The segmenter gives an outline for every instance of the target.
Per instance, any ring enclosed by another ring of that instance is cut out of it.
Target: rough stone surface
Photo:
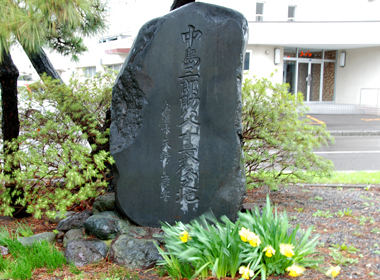
[[[105,211],[107,212],[102,212],[96,215],[91,216],[84,224],[84,226],[88,232],[92,234],[101,239],[105,240],[112,239],[121,234],[126,234],[133,237],[142,236],[146,235],[147,233],[143,228],[139,227],[133,226],[128,222],[122,219],[120,215],[113,211]]]
[[[60,217],[60,212],[58,211],[56,216],[55,218],[51,218],[49,219],[49,223],[54,223],[52,224],[58,223],[64,219],[71,216],[75,214],[77,212],[71,211],[67,211],[64,215],[66,216],[63,218]]]
[[[106,257],[108,252],[108,248],[105,242],[97,239],[75,239],[77,240],[72,240],[68,242],[65,252],[65,256],[68,261],[73,263],[77,266],[82,266],[93,262],[98,261]]]
[[[9,254],[9,249],[6,247],[0,245],[1,255],[3,256]]]
[[[92,212],[87,210],[79,213],[77,213],[59,222],[58,227],[57,225],[57,230],[62,231],[68,231],[72,229],[76,229],[83,228],[83,224],[92,214]]]
[[[93,202],[93,206],[92,210],[94,215],[105,211],[112,211],[116,209],[115,206],[115,193],[107,193],[96,198],[94,204]]]
[[[59,239],[63,239],[65,234],[66,233],[62,231],[58,231],[56,238]]]
[[[195,2],[177,9],[163,17],[152,20],[142,27],[114,85],[112,99],[112,122],[110,130],[110,151],[116,162],[114,170],[114,178],[117,208],[130,219],[141,226],[158,227],[160,221],[166,221],[172,224],[178,221],[187,222],[211,209],[216,216],[227,215],[231,220],[235,220],[245,194],[245,181],[242,150],[241,97],[242,69],[248,34],[247,20],[239,12],[219,6]]]
[[[39,241],[46,240],[50,243],[53,243],[55,239],[56,235],[55,233],[51,232],[46,232],[42,233],[34,235],[27,237],[21,237],[17,239],[21,244],[26,245],[30,245],[34,243]]]
[[[84,230],[83,228],[81,229],[73,229],[68,231],[65,235],[63,239],[63,247],[66,247],[68,241],[73,240],[79,239],[83,239],[84,237]]]
[[[117,264],[124,266],[130,269],[145,269],[150,267],[154,265],[156,261],[162,258],[154,245],[154,239],[139,239],[131,237],[127,235],[121,235],[115,239],[111,245],[110,252],[110,259]]]

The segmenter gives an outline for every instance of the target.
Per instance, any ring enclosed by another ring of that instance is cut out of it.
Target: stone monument
[[[141,226],[160,226],[159,221],[173,224],[177,221],[188,222],[211,209],[216,216],[227,215],[232,221],[236,218],[245,194],[245,179],[242,150],[241,97],[242,68],[248,34],[248,26],[245,17],[236,11],[219,6],[196,2],[184,6],[162,17],[151,20],[142,27],[120,72],[113,89],[112,100],[112,123],[110,131],[110,151],[115,160],[116,207],[131,220]]]

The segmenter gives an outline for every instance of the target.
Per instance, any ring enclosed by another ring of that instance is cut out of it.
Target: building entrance
[[[284,69],[283,82],[289,84],[289,92],[295,94],[302,93],[305,102],[330,102],[334,101],[334,94],[336,59],[336,51],[315,50],[311,50],[292,48],[284,48]]]
[[[311,101],[320,101],[321,85],[321,67],[322,63],[300,62],[298,64],[298,92],[303,92],[304,101],[308,102]]]

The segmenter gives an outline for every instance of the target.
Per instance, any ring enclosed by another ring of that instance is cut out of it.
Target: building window
[[[120,71],[121,68],[123,64],[115,64],[113,65],[107,65],[107,67],[109,70]]]
[[[249,70],[250,66],[249,68],[250,64],[250,52],[246,52],[245,55],[244,66],[244,70]]]
[[[288,21],[295,21],[295,14],[296,6],[288,6]]]
[[[256,2],[256,21],[263,21],[263,15],[264,3]]]
[[[84,69],[84,73],[85,77],[94,77],[96,72],[96,67],[94,66],[92,67],[85,67]]]

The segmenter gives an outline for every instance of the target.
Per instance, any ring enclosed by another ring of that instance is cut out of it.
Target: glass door
[[[296,80],[296,61],[286,61],[284,60],[283,79],[284,83],[290,84],[289,85],[289,87],[288,92],[294,94],[295,94]]]
[[[303,63],[304,62],[299,62],[298,65],[298,85],[297,90],[298,94],[300,91],[303,95],[303,99],[304,101],[308,101],[309,91],[308,83],[309,71],[309,62]]]
[[[298,86],[297,91],[302,92],[304,101],[308,102],[311,101],[320,101],[321,83],[321,63],[307,62],[298,62]]]
[[[320,92],[321,86],[320,88],[321,82],[320,84],[321,78],[321,63],[311,63],[310,61],[309,82],[309,100],[307,101],[319,101],[320,99]]]

